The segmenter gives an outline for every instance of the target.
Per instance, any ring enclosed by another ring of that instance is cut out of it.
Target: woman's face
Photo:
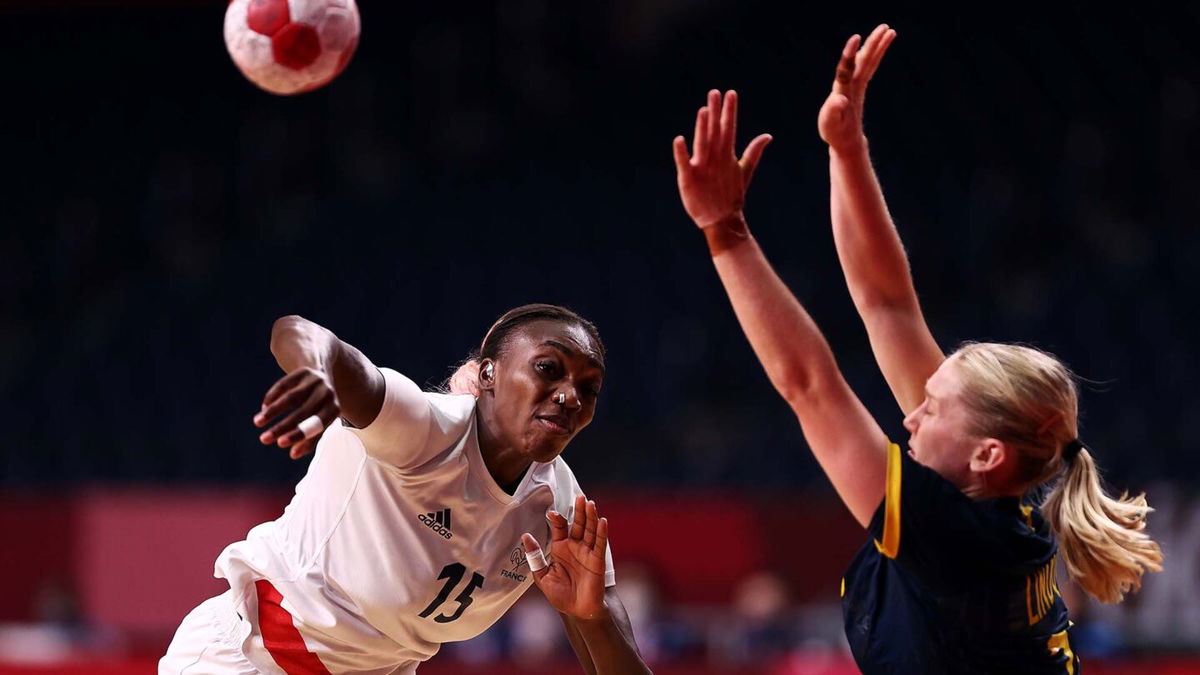
[[[539,320],[523,325],[512,333],[493,367],[490,385],[494,395],[494,418],[499,434],[509,444],[528,453],[533,461],[548,462],[558,455],[574,436],[591,422],[604,375],[604,365],[598,348],[585,329],[575,324],[549,320]],[[566,397],[559,403],[560,394]]]
[[[909,453],[914,460],[932,469],[961,488],[970,484],[971,474],[970,462],[972,453],[983,440],[970,432],[970,421],[967,410],[961,399],[963,384],[954,359],[945,360],[926,383],[926,399],[904,419],[904,426],[910,432]]]

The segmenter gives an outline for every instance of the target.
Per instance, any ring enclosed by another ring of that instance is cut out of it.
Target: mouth
[[[539,423],[552,434],[565,436],[570,434],[572,431],[571,425],[566,417],[561,415],[544,415],[535,417]]]

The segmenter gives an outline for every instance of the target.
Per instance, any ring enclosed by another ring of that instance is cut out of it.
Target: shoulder
[[[353,431],[359,438],[370,455],[397,467],[412,467],[420,465],[470,432],[477,400],[471,395],[454,395],[423,391],[410,379],[390,368],[379,368],[385,380],[385,396],[381,411],[368,426]]]
[[[1058,542],[1053,530],[1035,501],[1030,501],[1028,497],[1005,510],[1008,518],[997,517],[1004,526],[1003,531],[1007,541],[1006,551],[1011,554],[1010,564],[1019,569],[1041,566],[1058,552]]]
[[[477,404],[477,399],[469,394],[447,394],[436,392],[421,392],[429,406],[435,425],[445,428],[464,426],[472,420]]]
[[[386,418],[393,414],[406,412],[412,414],[418,411],[427,411],[432,416],[435,425],[444,427],[461,425],[469,421],[475,408],[476,400],[472,395],[447,394],[422,390],[413,380],[391,368],[382,367],[378,369],[384,378],[386,395],[385,404],[380,416]]]
[[[538,465],[539,479],[550,487],[553,497],[555,510],[568,517],[573,508],[575,495],[584,493],[575,476],[565,460],[560,455],[550,462]]]

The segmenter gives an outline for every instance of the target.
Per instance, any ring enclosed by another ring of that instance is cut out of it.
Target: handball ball
[[[274,94],[287,95],[310,91],[328,83],[345,68],[356,48],[360,32],[360,18],[354,0],[231,0],[226,11],[224,27],[225,43],[234,63],[248,79],[261,88]]]

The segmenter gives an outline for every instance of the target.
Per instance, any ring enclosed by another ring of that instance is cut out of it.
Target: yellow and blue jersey
[[[856,662],[864,674],[1002,673],[1080,675],[1079,658],[1072,652],[1067,611],[1056,584],[1057,540],[1035,505],[1015,497],[973,500],[933,470],[919,464],[894,444],[889,445],[886,496],[870,523],[871,538],[852,561],[843,581],[843,605],[846,634]]]

